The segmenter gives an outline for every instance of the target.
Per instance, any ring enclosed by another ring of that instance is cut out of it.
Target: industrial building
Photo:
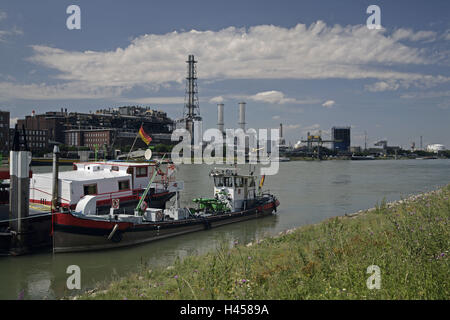
[[[337,152],[349,152],[350,150],[351,138],[351,128],[349,127],[332,127],[332,149]]]
[[[444,145],[440,144],[430,144],[429,146],[428,144],[426,149],[428,152],[439,153],[441,151],[445,151],[446,149]]]
[[[43,114],[37,114],[33,111],[31,115],[17,121],[19,129],[25,128],[27,136],[27,142],[31,151],[47,149],[53,144],[64,144],[77,147],[88,147],[93,149],[97,146],[105,145],[109,148],[131,145],[141,125],[152,138],[154,144],[160,143],[171,144],[171,133],[174,127],[174,121],[163,112],[136,106],[126,106],[117,108],[98,110],[94,113],[67,112],[67,108],[57,112],[47,112]],[[136,147],[144,147],[147,145],[137,145],[142,141],[138,141]]]

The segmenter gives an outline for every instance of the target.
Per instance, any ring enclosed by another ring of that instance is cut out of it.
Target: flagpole
[[[135,139],[129,152],[126,160],[128,161],[130,154],[131,153],[133,148],[134,148],[135,143],[139,135],[139,131],[136,135]],[[140,128],[142,127],[143,123],[142,121],[141,124]]]

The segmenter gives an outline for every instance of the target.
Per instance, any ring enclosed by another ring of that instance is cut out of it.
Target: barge
[[[209,175],[214,179],[214,198],[198,198],[193,200],[198,208],[182,208],[178,207],[179,199],[179,191],[176,192],[176,205],[166,209],[147,208],[142,199],[137,206],[133,215],[117,213],[114,208],[110,208],[110,214],[100,215],[95,214],[97,200],[95,196],[87,195],[80,200],[74,210],[54,214],[54,222],[53,249],[54,253],[97,250],[116,248],[134,245],[216,227],[228,224],[267,216],[276,212],[280,202],[273,194],[261,192],[261,188],[264,178],[262,178],[257,191],[256,176],[250,175],[241,175],[237,173],[237,169],[214,169]]]
[[[152,182],[148,195],[148,202],[154,208],[164,208],[166,202],[174,196],[175,192],[183,188],[183,181],[175,181],[172,174],[171,165],[167,165],[164,173],[155,163],[145,162],[133,162],[107,161],[103,162],[84,162],[74,163],[72,171],[58,172],[58,201],[60,206],[74,210],[77,204],[86,195],[96,195],[96,206],[99,213],[108,212],[113,200],[119,200],[123,209],[133,208],[140,198],[155,170],[159,170],[159,179]],[[51,205],[53,177],[52,173],[35,174],[30,178],[30,203],[34,203],[46,205]]]

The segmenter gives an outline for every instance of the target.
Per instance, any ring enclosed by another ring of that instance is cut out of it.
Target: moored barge
[[[54,239],[53,252],[64,252],[85,251],[115,248],[139,244],[174,236],[207,229],[241,221],[267,216],[277,211],[280,202],[273,194],[261,192],[262,182],[257,189],[256,176],[238,174],[236,169],[215,169],[209,174],[214,180],[214,198],[194,198],[197,208],[178,208],[179,192],[176,192],[176,205],[167,209],[147,208],[140,201],[133,215],[117,213],[112,207],[109,215],[95,215],[96,197],[89,195],[82,198],[77,205],[76,209],[54,215]]]

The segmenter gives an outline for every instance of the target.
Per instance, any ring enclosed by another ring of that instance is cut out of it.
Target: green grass
[[[329,219],[318,224],[304,227],[278,237],[268,238],[251,246],[237,245],[231,248],[226,244],[206,255],[190,256],[168,268],[149,270],[144,267],[139,272],[115,281],[93,294],[85,294],[78,298],[87,299],[372,299],[450,299],[449,288],[450,206],[450,185],[432,194],[389,207],[384,202],[374,210],[352,217],[340,217]],[[366,273],[369,265],[378,265],[381,271],[381,288],[369,290],[365,284],[370,275]]]

